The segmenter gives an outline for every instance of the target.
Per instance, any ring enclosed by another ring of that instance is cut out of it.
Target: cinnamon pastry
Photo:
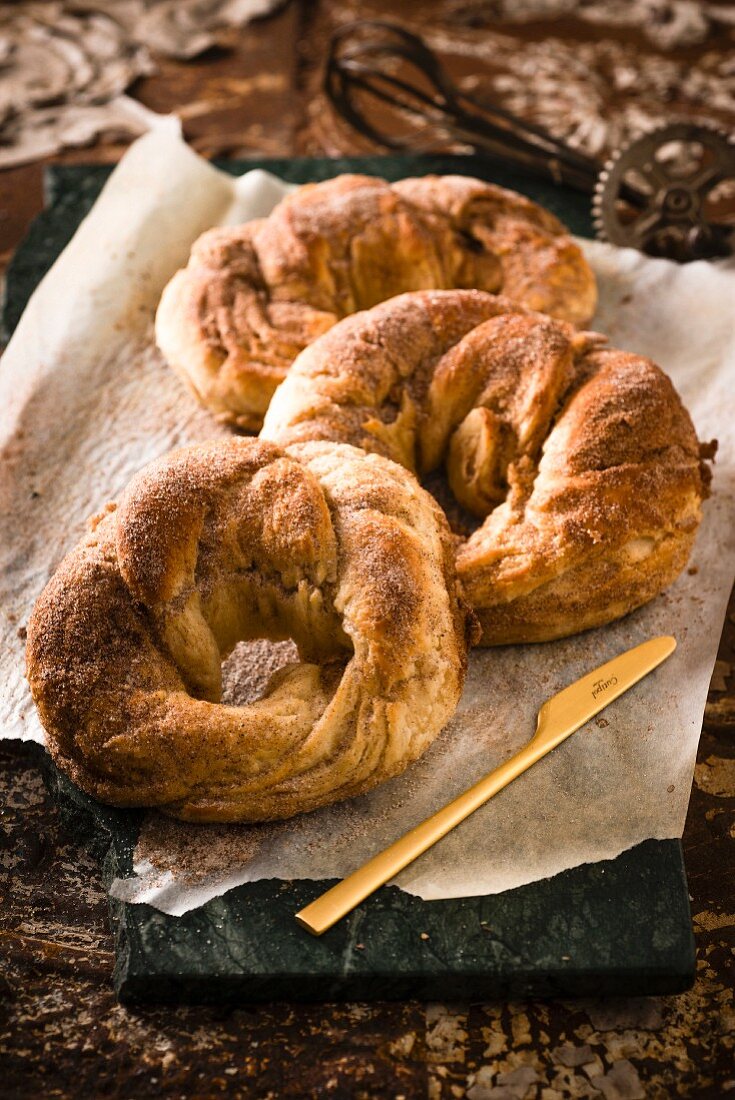
[[[120,501],[94,520],[89,535],[65,558],[37,602],[28,627],[27,674],[54,759],[88,794],[119,806],[155,806],[183,820],[251,822],[282,818],[360,793],[402,771],[428,747],[455,710],[462,688],[472,619],[458,595],[451,537],[445,518],[433,499],[395,463],[339,444],[310,444],[285,450],[263,441],[234,438],[172,452],[134,477]],[[221,660],[240,639],[293,637],[302,659],[275,675],[264,698],[246,707],[220,704]]]
[[[271,404],[261,437],[286,445],[330,439],[386,456],[425,477],[443,465],[456,502],[476,517],[474,530],[458,541],[457,572],[481,624],[483,645],[549,640],[609,622],[653,598],[675,579],[686,563],[700,519],[710,474],[702,459],[713,456],[712,447],[700,448],[691,420],[667,376],[650,360],[605,346],[605,338],[527,310],[503,298],[472,291],[408,293],[344,320],[302,352]]]
[[[170,365],[219,419],[249,430],[258,430],[272,395],[299,351],[341,319],[407,290],[472,287],[505,294],[533,308],[576,324],[587,322],[595,310],[595,278],[577,246],[555,216],[520,195],[478,180],[459,176],[406,179],[394,184],[371,177],[345,174],[322,183],[303,186],[280,203],[266,219],[208,231],[194,244],[188,266],[176,274],[163,293],[156,320],[156,341]]]

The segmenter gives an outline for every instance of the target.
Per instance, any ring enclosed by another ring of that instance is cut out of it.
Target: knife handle
[[[540,743],[534,738],[521,750],[455,799],[411,830],[402,837],[296,914],[295,918],[299,924],[313,934],[319,936],[443,837],[552,749],[558,742]]]

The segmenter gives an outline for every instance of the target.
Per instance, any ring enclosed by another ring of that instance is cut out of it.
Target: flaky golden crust
[[[269,409],[261,437],[284,444],[332,439],[387,456],[426,477],[443,464],[455,499],[483,522],[457,548],[458,574],[481,624],[483,645],[549,640],[608,622],[645,603],[671,583],[686,563],[700,519],[709,477],[691,420],[667,376],[649,359],[605,347],[605,338],[527,310],[506,299],[470,290],[407,294],[344,320],[301,353]]]
[[[179,450],[150,465],[134,478],[120,501],[94,520],[89,534],[64,560],[36,603],[28,628],[27,674],[54,759],[88,794],[119,806],[158,806],[171,816],[200,821],[257,821],[282,818],[360,793],[401,771],[433,741],[456,707],[464,680],[468,634],[475,623],[459,597],[449,528],[439,507],[404,470],[381,457],[334,444],[308,444],[284,450],[265,442],[235,438]],[[241,638],[295,638],[301,659],[274,676],[264,698],[246,707],[220,704],[222,658]]]
[[[406,179],[394,184],[372,177],[344,174],[324,183],[305,185],[281,202],[267,219],[208,231],[194,244],[188,266],[176,274],[163,293],[156,320],[157,342],[169,364],[218,418],[245,429],[258,430],[272,395],[298,353],[340,319],[408,290],[470,288],[503,293],[536,309],[578,325],[590,319],[596,304],[595,279],[581,252],[555,217],[526,198],[483,181],[459,176]]]

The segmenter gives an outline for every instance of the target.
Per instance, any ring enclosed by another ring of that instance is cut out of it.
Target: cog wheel
[[[678,122],[664,126],[633,141],[616,152],[601,171],[596,184],[593,201],[593,218],[598,237],[618,245],[632,247],[651,255],[667,257],[681,262],[730,254],[735,246],[735,146],[732,137],[709,125]],[[725,213],[707,204],[714,187],[727,180],[732,181],[732,192]]]

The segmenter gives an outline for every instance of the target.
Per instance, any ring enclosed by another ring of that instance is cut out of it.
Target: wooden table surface
[[[0,921],[0,1095],[12,1097],[346,1097],[507,1100],[597,1097],[612,1100],[682,1096],[719,1098],[735,1088],[735,890],[735,679],[730,675],[735,654],[735,602],[732,598],[707,710],[684,841],[698,954],[697,981],[691,992],[675,997],[553,1003],[281,1005],[236,1009],[186,1007],[130,1010],[116,1004],[110,985],[113,945],[98,866],[65,836],[30,753],[16,742],[0,742],[0,877],[4,899]],[[422,4],[292,2],[192,63],[159,60],[158,73],[137,82],[132,93],[153,110],[179,112],[187,138],[202,154],[224,156],[361,153],[373,148],[335,119],[320,90],[321,62],[333,26],[355,16],[396,18],[430,36],[457,77],[465,82],[494,80],[512,107],[602,150],[635,123],[636,111],[659,117],[682,112],[730,125],[735,115],[719,75],[733,38],[716,23],[698,40],[667,49],[674,5],[628,5],[644,12],[637,24],[620,26],[580,19],[569,4],[546,5],[566,13],[554,20],[513,23],[503,0],[428,0]],[[0,173],[0,265],[4,265],[42,204],[42,162]],[[115,161],[124,147],[108,143],[59,155],[61,161]]]

